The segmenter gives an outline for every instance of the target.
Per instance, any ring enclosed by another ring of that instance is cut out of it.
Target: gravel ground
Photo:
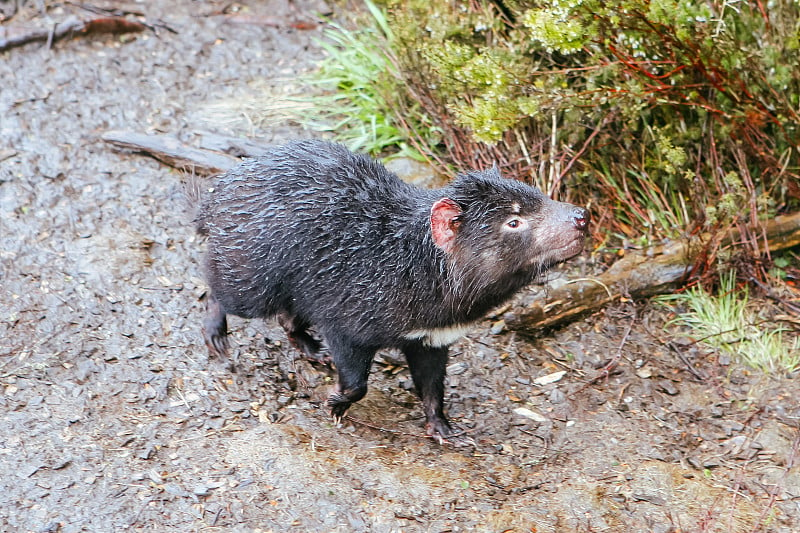
[[[199,265],[204,245],[194,233],[182,196],[183,174],[142,156],[116,153],[98,139],[108,129],[172,134],[192,144],[206,131],[273,142],[310,135],[294,124],[256,121],[246,114],[215,124],[213,110],[237,101],[264,102],[289,87],[322,56],[313,39],[321,36],[317,14],[331,9],[317,2],[114,2],[115,8],[142,12],[151,30],[124,36],[88,36],[12,49],[0,55],[0,530],[9,531],[223,530],[228,531],[494,531],[541,532],[800,531],[800,486],[797,378],[760,376],[722,363],[674,331],[665,332],[666,310],[643,303],[626,303],[534,339],[502,331],[491,318],[454,346],[446,394],[450,417],[476,440],[475,448],[441,447],[424,436],[424,420],[406,368],[394,353],[382,353],[372,372],[370,394],[354,406],[343,427],[334,427],[322,405],[334,374],[299,360],[276,324],[232,319],[233,352],[230,360],[209,359],[199,334],[204,288]],[[0,5],[3,33],[46,27],[70,16],[99,17],[73,3],[27,3],[14,17],[9,2]],[[557,276],[589,276],[595,268],[587,254]],[[612,359],[618,363],[610,373],[601,371]]]

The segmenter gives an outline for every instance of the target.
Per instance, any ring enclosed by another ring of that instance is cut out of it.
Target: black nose
[[[582,230],[587,228],[590,220],[590,216],[589,211],[583,208],[577,207],[572,212],[573,223],[575,227]]]

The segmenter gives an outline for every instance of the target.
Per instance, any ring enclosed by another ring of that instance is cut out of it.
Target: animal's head
[[[463,261],[476,262],[480,267],[505,272],[542,271],[557,263],[570,259],[582,251],[589,224],[589,214],[586,209],[550,199],[537,188],[512,180],[502,178],[496,168],[487,171],[467,173],[458,177],[450,186],[442,190],[448,193],[433,204],[430,215],[432,237],[435,244],[446,253]]]

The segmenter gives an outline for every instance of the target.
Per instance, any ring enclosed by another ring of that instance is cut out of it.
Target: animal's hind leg
[[[376,348],[354,344],[347,338],[326,333],[325,338],[331,350],[338,373],[338,381],[334,390],[328,398],[327,403],[336,422],[340,422],[351,405],[364,397],[367,391],[367,383],[369,374]]]
[[[332,358],[327,355],[320,355],[319,352],[321,346],[320,342],[313,338],[307,331],[309,324],[296,316],[287,312],[283,312],[278,315],[278,320],[280,324],[285,331],[289,340],[293,346],[302,352],[306,358],[312,361],[329,366],[332,362]]]
[[[207,347],[211,355],[222,356],[227,355],[229,344],[227,337],[228,333],[226,313],[213,294],[210,290],[206,297],[206,307],[207,313],[203,323],[202,333]]]

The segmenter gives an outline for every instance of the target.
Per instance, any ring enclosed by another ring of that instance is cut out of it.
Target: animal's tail
[[[186,210],[195,226],[197,232],[201,235],[207,235],[208,231],[200,208],[203,200],[203,178],[194,174],[188,177],[184,183],[184,200]]]

